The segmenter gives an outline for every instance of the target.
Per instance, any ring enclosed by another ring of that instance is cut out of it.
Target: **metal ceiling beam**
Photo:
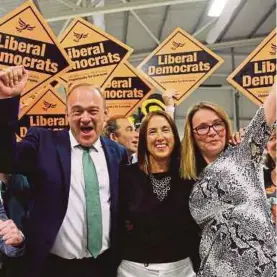
[[[46,20],[49,22],[54,22],[63,20],[72,19],[76,17],[83,17],[97,15],[102,14],[106,14],[122,12],[135,10],[144,9],[155,8],[164,6],[182,4],[187,4],[203,2],[207,2],[209,0],[140,0],[140,1],[118,4],[108,4],[104,7],[92,8],[83,8],[78,10],[74,12],[70,11],[61,12],[59,16],[45,15]]]
[[[71,20],[72,19],[67,19],[65,23],[63,25],[60,31],[59,32],[58,37],[60,37],[64,32],[69,24]],[[75,5],[78,7],[82,4],[82,0],[78,0]]]
[[[67,19],[65,23],[63,25],[60,31],[59,32],[58,37],[60,37],[64,32],[68,26],[71,21],[71,19]],[[77,6],[77,8],[80,8],[81,4],[82,6],[86,4],[83,0],[77,0],[76,4],[72,4],[75,6],[75,10]],[[98,1],[93,5],[97,5],[102,1],[100,0]],[[103,26],[102,29],[104,29]]]
[[[264,23],[269,17],[276,9],[276,3],[275,0],[273,4],[266,13],[261,19],[258,23],[253,29],[248,36],[248,38],[252,38],[258,30]]]
[[[214,50],[226,49],[234,47],[234,48],[239,47],[253,46],[257,46],[265,37],[259,37],[255,38],[242,40],[235,40],[226,42],[216,43],[214,44],[206,45],[209,49]],[[136,55],[136,53],[131,56],[130,59],[131,62],[140,61],[142,60],[149,55],[152,51],[148,51],[150,52],[138,53]]]
[[[103,14],[98,14],[100,15],[95,15],[91,17],[88,18],[90,18],[93,24],[97,26],[104,31],[106,30],[105,17]],[[96,8],[97,7],[104,7],[106,3],[105,0],[89,0],[90,5],[91,5]]]
[[[139,23],[145,30],[156,43],[158,46],[160,43],[160,41],[153,33],[149,28],[138,15],[135,11],[131,10],[130,12]],[[121,2],[123,2],[125,4],[130,3],[126,0],[121,0]]]
[[[217,22],[207,35],[206,40],[207,43],[212,44],[218,41],[221,36],[222,33],[227,31],[227,30],[232,22],[231,22],[234,17],[234,15],[237,11],[241,3],[245,1],[246,0],[234,0],[230,1],[231,0],[227,1],[225,6],[217,21]]]
[[[226,48],[239,47],[252,46],[256,46],[266,37],[259,37],[250,39],[237,40],[229,41],[217,43],[211,44],[206,46],[213,50],[226,49]]]
[[[209,2],[208,0],[205,8],[201,14],[198,20],[198,21],[195,26],[193,32],[194,34],[197,31],[202,23],[203,19],[204,19],[206,14],[207,14],[208,9],[211,3],[211,0],[209,0]]]
[[[74,9],[78,9],[80,8],[79,5],[77,5],[71,2],[64,0],[55,0],[58,2],[71,9],[76,10]]]
[[[209,21],[202,27],[198,30],[194,32],[192,36],[196,37],[201,35],[202,33],[203,32],[217,21],[218,18],[215,17],[213,18]]]
[[[129,26],[129,11],[125,12],[124,11],[123,24],[123,42],[126,43],[127,43],[128,28]]]
[[[224,37],[229,30],[232,25],[239,14],[245,5],[247,1],[248,0],[243,0],[238,6],[235,10],[235,11],[231,17],[228,23],[223,30],[217,40],[220,42]]]
[[[161,27],[159,33],[159,40],[163,39],[162,38],[163,31],[168,17],[170,6],[167,6],[165,10],[164,16],[163,18]]]

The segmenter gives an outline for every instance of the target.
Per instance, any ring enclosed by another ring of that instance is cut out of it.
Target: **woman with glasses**
[[[182,144],[182,160],[181,165],[183,178],[196,180],[190,196],[190,210],[194,219],[202,229],[202,236],[199,249],[201,261],[198,277],[273,277],[276,273],[275,259],[276,255],[276,246],[275,233],[270,214],[266,201],[266,196],[263,181],[262,167],[260,161],[264,149],[271,132],[273,123],[276,119],[276,87],[274,86],[264,104],[257,112],[245,131],[245,137],[241,144],[229,147],[228,142],[231,132],[230,122],[227,115],[221,108],[214,104],[203,102],[192,107],[186,117],[184,137]]]

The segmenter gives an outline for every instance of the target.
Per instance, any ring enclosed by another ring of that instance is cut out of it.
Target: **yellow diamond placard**
[[[129,57],[133,49],[118,40],[100,29],[94,25],[80,18],[75,18],[65,31],[60,40],[62,46],[66,51],[72,62],[72,67],[63,78],[69,82],[67,83],[92,83],[103,88],[112,78],[116,68]]]
[[[38,95],[38,91],[48,84],[57,77],[66,71],[70,62],[65,51],[60,46],[54,34],[35,6],[31,1],[28,1],[23,4],[5,16],[0,21],[0,69],[10,66],[22,65],[28,70],[29,74],[28,81],[21,98],[21,103],[25,105],[34,99]]]
[[[137,67],[142,70],[148,80],[150,80],[159,90],[164,91],[168,89],[175,89],[181,92],[181,93],[175,104],[179,104],[195,90],[202,83],[223,63],[223,59],[214,53],[204,45],[189,34],[184,31],[180,28],[177,28]]]
[[[65,113],[65,109],[66,105],[63,99],[59,95],[55,88],[49,86],[42,91],[36,98],[33,102],[31,106],[28,106],[24,112],[21,111],[19,117],[19,125],[17,131],[17,136],[22,139],[26,134],[29,128],[35,126],[48,128],[54,130],[59,130],[64,128],[68,126],[68,124]]]
[[[109,113],[109,116],[118,115],[123,115],[127,116],[131,115],[144,100],[148,98],[149,95],[153,93],[154,89],[152,85],[143,77],[141,73],[128,62],[123,63],[116,71],[115,75],[109,84],[105,87],[105,97]]]
[[[276,52],[277,48],[276,39],[276,28],[267,36],[253,52],[249,55],[227,79],[228,82],[252,101],[257,105],[261,105],[264,101],[268,95],[270,87],[271,87],[276,79]]]

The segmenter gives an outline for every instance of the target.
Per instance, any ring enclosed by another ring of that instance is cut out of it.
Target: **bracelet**
[[[175,111],[175,107],[173,106],[166,106],[165,109],[166,112],[174,112]]]

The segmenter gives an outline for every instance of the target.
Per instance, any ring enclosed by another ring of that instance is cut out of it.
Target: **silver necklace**
[[[170,176],[166,176],[161,179],[156,179],[151,173],[150,175],[150,179],[152,186],[153,191],[156,195],[159,201],[163,201],[167,195],[169,190],[170,190],[171,178]]]

